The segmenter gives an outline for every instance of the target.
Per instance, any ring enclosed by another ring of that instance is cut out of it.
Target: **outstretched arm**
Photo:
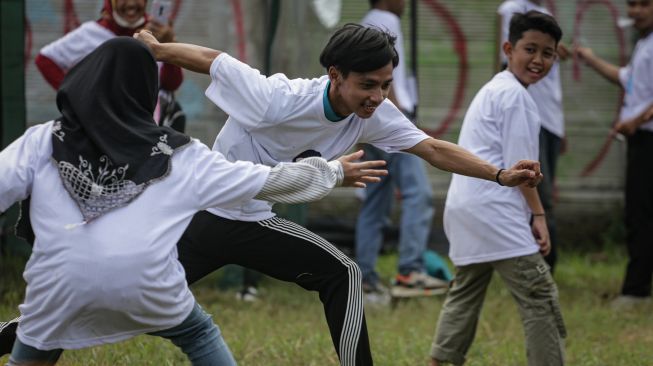
[[[385,161],[374,161],[356,162],[363,154],[362,150],[330,162],[318,157],[307,158],[297,163],[281,163],[271,169],[270,173],[263,187],[255,198],[280,203],[297,203],[315,201],[325,197],[335,186],[342,186],[365,187],[365,183],[378,182],[380,176],[387,175],[387,170],[377,169],[385,165]]]
[[[575,47],[574,52],[589,66],[609,81],[616,84],[621,86],[619,78],[619,67],[608,62],[595,55],[591,48],[583,47]]]
[[[444,141],[431,138],[427,138],[406,151],[421,157],[435,167],[452,173],[494,181],[498,178],[499,183],[506,186],[515,186],[523,184],[533,187],[537,185],[542,178],[539,162],[528,160],[521,160],[511,168],[503,170],[499,173],[499,169],[493,165],[481,159],[458,145]]]
[[[161,43],[154,37],[150,31],[146,30],[142,30],[134,34],[134,38],[142,42],[150,48],[157,61],[175,65],[198,73],[209,74],[210,68],[213,61],[221,52],[217,50],[191,44],[177,43]]]

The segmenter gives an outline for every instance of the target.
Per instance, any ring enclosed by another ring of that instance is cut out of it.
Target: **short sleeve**
[[[87,55],[105,41],[115,36],[109,30],[105,29],[93,22],[86,22],[79,27],[60,38],[43,47],[40,51],[41,54],[49,58],[58,66],[66,72]]]
[[[252,68],[248,65],[239,61],[225,53],[221,53],[213,62],[210,69],[211,83],[205,93],[209,99],[231,117],[243,125],[246,130],[251,130],[263,121],[274,96],[275,84],[274,80],[267,78],[257,70]]]
[[[397,152],[411,148],[429,137],[423,131],[418,128],[397,108],[389,101],[387,100],[379,106],[373,117],[364,121],[365,125],[363,131],[360,142],[371,144],[380,149],[390,153]]]
[[[627,87],[631,72],[631,68],[630,65],[628,65],[623,67],[619,68],[618,74],[620,83],[621,84],[622,88],[626,89]]]
[[[31,127],[20,137],[0,152],[0,196],[0,212],[6,211],[10,206],[16,202],[27,198],[30,194],[35,173],[41,160],[48,158],[51,151],[50,128],[50,124],[45,124]],[[46,145],[49,149],[44,148]]]

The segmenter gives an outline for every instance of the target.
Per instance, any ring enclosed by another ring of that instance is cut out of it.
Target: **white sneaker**
[[[642,297],[630,295],[621,295],[610,302],[610,307],[616,310],[626,310],[641,306],[644,306],[653,304],[651,297]]]
[[[364,304],[375,305],[380,305],[382,306],[390,304],[390,297],[389,290],[384,286],[379,283],[373,285],[363,282]]]
[[[443,294],[448,292],[449,282],[431,276],[423,272],[414,271],[407,275],[397,274],[391,288],[391,296],[396,298],[430,296]]]
[[[258,291],[255,287],[251,286],[249,286],[240,291],[236,293],[236,298],[241,301],[248,302],[257,302],[259,299],[259,295]]]

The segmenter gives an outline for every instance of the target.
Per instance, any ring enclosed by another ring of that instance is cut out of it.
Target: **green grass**
[[[567,349],[568,365],[653,366],[653,308],[642,308],[627,312],[615,312],[607,304],[618,293],[625,263],[624,252],[618,248],[604,251],[584,254],[563,252],[555,277],[559,286],[563,312],[568,330]],[[219,292],[215,285],[218,275],[213,275],[194,286],[193,291],[200,302],[215,318],[240,365],[337,365],[337,360],[322,313],[322,309],[316,294],[307,292],[296,286],[265,278],[262,286],[264,301],[253,304],[236,302],[233,292]],[[368,308],[366,313],[374,358],[377,365],[426,365],[432,336],[443,298],[434,297],[400,302],[396,308]],[[475,341],[469,353],[468,366],[526,366],[522,327],[511,296],[495,276],[488,294]],[[188,364],[183,354],[167,341],[149,336],[140,336],[128,341],[84,350],[64,352],[60,365],[181,365]],[[17,314],[16,306],[22,297],[21,281],[15,276],[21,264],[1,262],[2,288],[0,318],[5,319]],[[386,277],[392,276],[396,256],[381,257],[380,269]],[[7,361],[6,355],[0,359],[0,365]]]

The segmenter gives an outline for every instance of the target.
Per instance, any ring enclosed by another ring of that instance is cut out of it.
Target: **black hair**
[[[340,71],[345,78],[350,71],[362,73],[377,70],[392,62],[393,68],[397,66],[399,59],[398,54],[394,46],[396,37],[378,28],[372,27],[366,27],[362,25],[352,23],[348,23],[334,33],[322,51],[319,60],[321,65],[327,69],[332,66],[336,67]]]
[[[372,7],[372,8],[381,0],[369,0],[370,7]]]
[[[549,35],[555,40],[556,46],[562,37],[562,32],[556,20],[551,16],[541,12],[533,10],[523,13],[515,13],[511,19],[509,29],[509,41],[513,46],[523,37],[523,33],[530,30],[536,30]]]

